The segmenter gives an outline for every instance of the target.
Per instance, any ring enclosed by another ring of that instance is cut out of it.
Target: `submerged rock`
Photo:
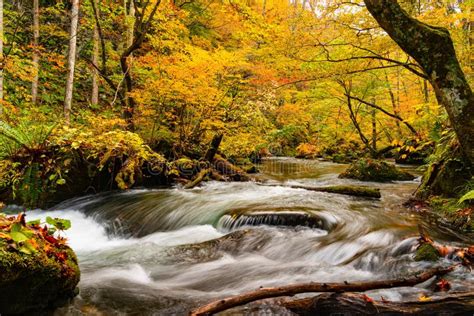
[[[340,178],[346,178],[355,179],[363,181],[388,182],[389,181],[405,181],[412,180],[416,177],[405,171],[401,170],[390,164],[384,161],[371,159],[363,159],[358,160],[350,165],[348,169],[339,175]]]
[[[37,223],[29,225],[25,223],[23,214],[17,217],[8,217],[0,214],[0,314],[14,315],[19,314],[30,314],[39,315],[51,312],[56,308],[65,304],[78,293],[77,286],[80,277],[80,273],[76,257],[72,249],[65,245],[64,240],[56,238],[45,228],[40,227]]]
[[[268,233],[262,230],[252,229],[245,229],[232,232],[219,238],[199,243],[182,245],[170,248],[165,253],[168,263],[181,262],[203,262],[217,259],[223,256],[224,253],[231,253],[235,255],[242,253],[255,251],[259,249],[269,241],[271,237]]]
[[[264,225],[273,226],[296,227],[300,226],[304,227],[328,230],[332,229],[333,224],[326,220],[325,218],[306,211],[299,211],[280,209],[273,210],[235,210],[221,217],[218,224],[219,229],[232,230],[245,226],[257,226]]]

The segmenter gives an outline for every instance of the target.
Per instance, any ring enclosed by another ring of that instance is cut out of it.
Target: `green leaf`
[[[70,228],[71,226],[71,221],[66,219],[54,218],[52,218],[48,216],[46,219],[46,222],[51,225],[55,227],[58,230],[66,230]]]
[[[28,240],[29,238],[24,234],[20,232],[16,231],[12,231],[10,234],[11,237],[13,241],[17,242],[15,243],[20,243]]]
[[[467,200],[473,200],[474,198],[474,190],[472,190],[468,192],[460,198],[458,202],[459,204],[462,203]]]
[[[14,232],[19,232],[23,229],[22,228],[21,224],[17,222],[18,223],[14,223],[11,227],[11,230],[9,231]]]
[[[28,220],[27,225],[33,226],[38,225],[40,225],[41,222],[40,219],[38,219],[36,220],[29,221]]]
[[[66,184],[66,180],[64,179],[59,179],[55,182],[59,185],[63,185]]]

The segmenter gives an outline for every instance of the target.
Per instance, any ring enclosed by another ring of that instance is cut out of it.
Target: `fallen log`
[[[294,189],[303,189],[311,191],[322,192],[347,195],[359,197],[376,198],[381,198],[380,190],[377,188],[372,188],[365,186],[338,186],[316,187],[311,187],[296,185],[281,185],[265,184],[261,184],[268,186],[281,186],[288,187]]]
[[[426,281],[435,276],[440,276],[448,273],[453,270],[455,266],[445,268],[435,268],[410,277],[382,281],[362,282],[357,282],[351,283],[347,282],[341,283],[318,283],[314,282],[277,287],[262,288],[249,292],[215,301],[195,309],[190,312],[190,316],[211,315],[234,307],[239,306],[258,300],[283,296],[292,296],[297,294],[313,292],[334,292],[338,293],[347,292],[363,292],[371,290],[387,288],[412,286]]]
[[[213,161],[213,166],[216,171],[225,176],[229,176],[232,180],[237,181],[249,181],[250,179],[248,175],[241,169],[228,161],[221,156],[217,154],[216,154]]]
[[[184,189],[191,189],[195,187],[201,183],[210,173],[210,169],[202,169],[191,182],[187,183],[184,187]]]
[[[392,302],[384,300],[380,301],[371,300],[368,296],[352,293],[345,293],[341,294],[331,293],[325,293],[318,296],[294,300],[286,299],[275,303],[298,315],[306,316],[329,315],[372,315],[376,314],[395,315],[471,315],[474,310],[474,292],[467,292],[465,293],[454,293],[440,299],[433,300],[425,298],[423,301]]]
[[[216,171],[217,170],[212,169],[210,175],[211,179],[222,182],[226,182],[227,180],[227,179]]]

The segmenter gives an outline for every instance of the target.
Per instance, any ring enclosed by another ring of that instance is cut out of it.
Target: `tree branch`
[[[368,106],[376,109],[393,118],[396,119],[406,125],[407,127],[413,134],[418,135],[418,132],[407,122],[397,115],[389,112],[377,105],[356,97],[346,94],[347,97],[351,99],[355,100]]]
[[[215,301],[191,311],[189,316],[194,316],[211,315],[234,307],[239,306],[258,300],[275,297],[286,296],[292,296],[297,294],[313,292],[334,292],[338,293],[347,292],[363,292],[371,290],[387,288],[411,286],[424,282],[435,276],[442,276],[454,270],[454,266],[446,268],[438,268],[429,270],[420,274],[405,278],[394,279],[381,281],[363,282],[359,282],[351,283],[347,282],[341,283],[318,283],[314,282],[277,287],[262,288],[235,296]]]

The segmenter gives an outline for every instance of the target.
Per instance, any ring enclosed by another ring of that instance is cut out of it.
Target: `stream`
[[[422,224],[433,239],[444,244],[462,247],[472,243],[449,229],[439,227],[409,212],[400,205],[411,196],[419,184],[419,179],[415,181],[387,183],[363,183],[336,177],[348,166],[329,162],[301,160],[290,158],[266,159],[259,167],[258,177],[278,186],[267,186],[246,182],[208,182],[197,188],[188,191],[178,187],[170,189],[132,190],[126,192],[89,196],[67,201],[47,211],[37,210],[29,212],[28,220],[49,216],[70,219],[73,227],[64,233],[79,259],[81,271],[80,294],[70,305],[57,311],[58,315],[186,315],[190,309],[202,303],[266,286],[286,285],[299,282],[332,282],[381,280],[405,275],[432,267],[434,263],[413,261],[413,252],[417,244],[418,224]],[[296,185],[319,186],[344,184],[373,186],[381,189],[382,198],[377,200],[288,188],[287,184]],[[444,294],[431,292],[431,281],[412,287],[373,291],[365,293],[375,299],[383,298],[394,301],[415,300],[423,294],[434,298]],[[453,291],[467,291],[474,282],[474,274],[460,267],[448,275]],[[256,314],[284,314],[269,307]],[[223,237],[231,232],[234,238],[224,238],[217,242],[205,242]],[[448,265],[453,264],[447,258],[435,264]],[[245,308],[240,308],[241,313],[245,315]]]

